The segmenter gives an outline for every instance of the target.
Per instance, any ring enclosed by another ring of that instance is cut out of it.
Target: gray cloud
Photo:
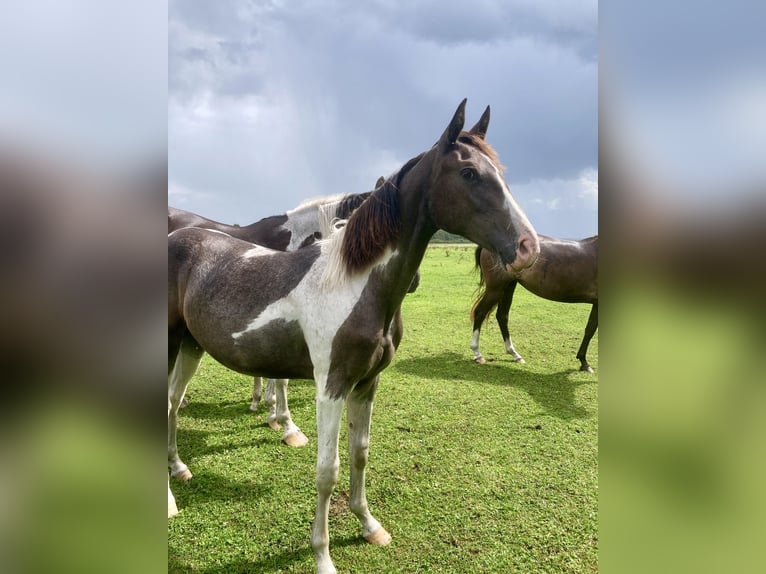
[[[596,7],[573,2],[558,5],[521,2],[439,3],[348,2],[230,3],[185,2],[171,4],[169,28],[169,130],[171,201],[212,218],[241,223],[290,209],[309,196],[369,190],[378,175],[389,173],[436,141],[460,99],[469,97],[468,122],[475,121],[488,103],[493,107],[489,138],[507,167],[508,183],[521,185],[520,203],[526,208],[534,198],[533,181],[576,180],[585,169],[597,170],[597,114]],[[572,232],[585,236],[596,232],[593,218]]]

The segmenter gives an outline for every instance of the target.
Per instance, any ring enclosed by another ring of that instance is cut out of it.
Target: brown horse
[[[509,192],[495,151],[483,140],[489,123],[489,107],[473,129],[464,133],[464,100],[435,146],[407,162],[401,170],[375,191],[329,239],[292,252],[273,251],[216,231],[197,228],[181,229],[169,234],[168,429],[168,463],[173,477],[191,479],[191,472],[178,456],[176,434],[178,404],[205,351],[227,367],[242,373],[273,378],[312,378],[316,381],[317,445],[316,485],[318,497],[310,538],[319,574],[336,573],[329,551],[328,517],[330,497],[337,482],[339,468],[338,445],[342,413],[346,404],[350,469],[349,507],[363,525],[363,537],[373,544],[387,545],[392,537],[370,513],[364,489],[373,401],[380,375],[393,358],[403,333],[399,310],[434,233],[440,228],[460,235],[498,253],[504,266],[520,271],[533,264],[540,250],[535,231]],[[168,483],[168,511],[170,515],[178,511]]]
[[[581,344],[575,357],[581,361],[580,371],[594,372],[586,360],[587,347],[598,326],[598,235],[577,241],[570,241],[539,235],[540,254],[535,264],[519,273],[506,271],[495,254],[478,246],[475,255],[476,267],[480,273],[480,292],[471,314],[473,322],[473,335],[471,345],[476,363],[484,363],[485,359],[479,351],[479,340],[481,327],[486,317],[493,307],[497,306],[496,318],[501,331],[507,353],[513,355],[515,362],[524,363],[524,360],[514,347],[508,329],[509,313],[515,289],[518,283],[536,295],[553,301],[572,303],[591,303],[592,307]]]

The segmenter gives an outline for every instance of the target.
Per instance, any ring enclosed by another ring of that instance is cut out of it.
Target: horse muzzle
[[[526,233],[520,236],[516,246],[514,259],[509,263],[505,264],[506,270],[510,273],[515,272],[517,273],[532,266],[536,261],[539,255],[540,251],[539,239],[535,233]]]

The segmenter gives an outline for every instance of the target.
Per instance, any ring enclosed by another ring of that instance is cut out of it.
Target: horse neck
[[[430,165],[424,167],[416,166],[411,172],[412,176],[407,182],[413,181],[418,183],[400,186],[401,224],[398,240],[393,248],[395,254],[383,267],[382,271],[385,278],[386,286],[391,295],[387,310],[387,316],[392,317],[399,308],[424,257],[431,238],[438,229],[431,218],[428,206],[428,202]],[[418,177],[417,168],[425,171],[425,179]]]

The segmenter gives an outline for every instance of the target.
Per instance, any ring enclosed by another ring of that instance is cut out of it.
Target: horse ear
[[[438,144],[440,149],[445,149],[455,143],[459,134],[462,131],[465,119],[465,109],[467,98],[464,98],[458,107],[450,123],[442,135]]]
[[[380,176],[377,180],[375,184],[374,189],[378,189],[379,188],[384,184],[385,180],[386,179],[382,176]]]
[[[471,128],[472,129],[468,132],[477,136],[483,140],[485,138],[489,123],[490,117],[490,106],[488,105],[485,110],[478,122]]]

